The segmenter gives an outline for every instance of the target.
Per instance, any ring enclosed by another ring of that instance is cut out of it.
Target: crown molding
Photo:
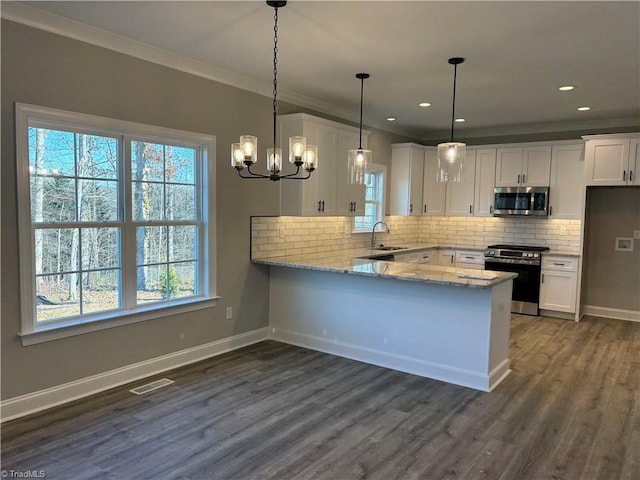
[[[585,131],[616,128],[640,128],[640,118],[634,117],[620,118],[597,120],[591,120],[572,122],[556,122],[552,123],[524,125],[509,127],[493,127],[477,129],[471,129],[457,130],[456,137],[460,138],[469,139],[479,137],[497,137],[515,135],[526,135],[546,133],[568,132],[577,131]],[[437,131],[431,131],[419,139],[424,142],[449,138],[450,134],[450,130],[439,130]]]

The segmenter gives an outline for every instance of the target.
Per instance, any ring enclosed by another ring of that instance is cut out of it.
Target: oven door
[[[488,257],[485,257],[485,270],[499,271],[516,273],[519,275],[513,281],[512,304],[512,312],[533,315],[538,315],[539,311],[538,307],[539,301],[541,267],[538,263],[531,264],[515,263],[514,260]]]

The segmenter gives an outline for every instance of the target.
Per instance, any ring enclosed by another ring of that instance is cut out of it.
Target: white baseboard
[[[629,321],[640,322],[640,311],[619,309],[607,307],[588,305],[583,305],[582,315],[587,315],[615,319],[625,320]]]
[[[265,327],[229,337],[134,364],[39,391],[6,400],[0,403],[0,421],[3,422],[53,407],[146,377],[225,353],[234,350],[269,339],[269,327]]]
[[[487,392],[494,388],[510,373],[509,360],[506,360],[488,374],[449,366],[361,346],[295,332],[272,328],[270,338],[274,340],[334,355],[429,378],[468,387]]]

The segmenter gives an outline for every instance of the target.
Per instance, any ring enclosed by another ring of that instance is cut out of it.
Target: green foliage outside
[[[179,292],[179,280],[174,268],[171,266],[169,266],[168,271],[169,272],[168,279],[168,286],[167,283],[167,278],[166,269],[162,269],[159,280],[160,288],[163,292],[163,298],[174,298],[178,296]]]

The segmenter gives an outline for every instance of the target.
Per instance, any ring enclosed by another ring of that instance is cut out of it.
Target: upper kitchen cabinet
[[[337,140],[337,171],[336,192],[337,196],[336,205],[338,216],[360,216],[364,215],[365,207],[365,185],[355,185],[349,183],[348,174],[348,150],[359,148],[359,134],[357,131],[353,132],[343,130],[339,130]],[[367,149],[367,136],[363,131],[363,148]]]
[[[390,215],[421,215],[422,210],[424,167],[425,150],[422,145],[410,143],[392,145],[391,183],[390,186]]]
[[[280,143],[285,161],[288,157],[288,138],[292,136],[305,136],[308,144],[318,145],[318,167],[308,180],[280,180],[281,196],[280,215],[304,216],[358,215],[357,211],[363,212],[365,191],[363,186],[348,185],[347,170],[347,152],[353,145],[357,146],[359,129],[305,114],[292,114],[279,116]],[[365,147],[368,134],[363,131],[363,147]]]
[[[583,172],[584,168],[584,145],[582,143],[573,145],[553,145],[552,150],[552,158],[549,197],[549,217],[555,219],[581,219],[584,196]]]
[[[638,153],[638,144],[640,140],[640,134],[606,135],[583,136],[586,141],[585,152],[585,185],[592,186],[640,185],[638,178],[638,168],[640,164]]]
[[[494,194],[496,167],[496,157],[497,153],[495,148],[489,148],[485,149],[477,149],[475,159],[475,187],[474,216],[481,216],[485,217],[492,216],[494,205]]]
[[[476,150],[468,149],[466,153],[466,157],[463,164],[461,183],[447,183],[445,188],[446,192],[446,215],[451,216],[472,216],[474,212],[474,195],[476,168]]]
[[[497,154],[495,184],[496,187],[534,186],[549,186],[551,159],[551,145],[539,145],[541,146],[518,147],[497,149]]]
[[[437,182],[438,165],[437,150],[435,147],[425,147],[425,155],[424,174],[422,192],[423,190],[422,205],[422,214],[426,215],[441,216],[445,215],[446,183],[441,183]]]

